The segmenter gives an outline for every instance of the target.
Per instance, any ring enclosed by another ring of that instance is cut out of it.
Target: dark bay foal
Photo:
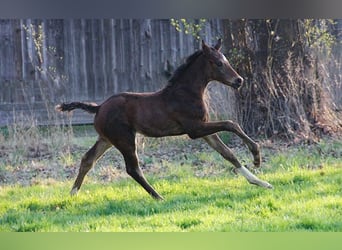
[[[221,39],[214,47],[210,47],[202,41],[202,49],[189,56],[186,62],[177,69],[166,87],[157,92],[149,93],[122,93],[112,96],[100,105],[86,103],[74,102],[67,104],[63,103],[56,106],[57,111],[70,111],[74,109],[82,109],[91,113],[95,113],[94,126],[99,135],[97,142],[83,157],[80,165],[79,172],[71,191],[72,195],[76,194],[80,188],[85,176],[99,158],[110,148],[114,145],[123,155],[127,173],[135,180],[153,197],[157,199],[163,199],[148,182],[139,166],[136,145],[136,132],[140,133],[146,136],[155,137],[172,136],[186,134],[193,139],[202,138],[226,159],[234,165],[236,171],[244,176],[250,183],[267,188],[273,188],[270,184],[261,180],[251,173],[248,169],[241,165],[233,153],[220,139],[216,133],[220,131],[231,131],[240,137],[250,150],[254,158],[254,165],[259,168],[261,161],[259,145],[245,134],[238,124],[230,120],[213,122],[209,121],[208,111],[203,99],[204,92],[209,82],[214,80],[237,89],[241,86],[243,80],[231,66],[225,56],[220,52],[221,46]]]

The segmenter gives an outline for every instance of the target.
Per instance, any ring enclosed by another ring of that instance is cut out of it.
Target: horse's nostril
[[[237,89],[241,87],[243,82],[243,78],[241,77],[239,77],[235,79],[232,85],[233,88]]]
[[[243,79],[239,77],[239,78],[236,79],[236,83],[238,84],[242,84],[243,83]]]

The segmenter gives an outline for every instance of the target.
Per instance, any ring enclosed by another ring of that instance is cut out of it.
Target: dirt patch
[[[80,161],[83,155],[90,147],[89,145],[75,144],[71,146],[64,146],[57,152],[52,150],[52,146],[43,143],[37,147],[30,146],[24,150],[13,148],[3,145],[0,148],[0,185],[33,185],[39,183],[49,183],[57,181],[65,181],[74,180],[77,175]],[[230,171],[225,161],[218,162],[215,157],[222,159],[217,155],[208,161],[206,154],[209,156],[213,151],[203,140],[191,140],[186,137],[170,138],[163,138],[159,139],[138,137],[138,152],[140,165],[145,173],[162,177],[168,175],[170,170],[167,167],[177,165],[182,166],[187,164],[193,166],[193,171],[196,176],[202,177],[219,174],[223,171]],[[278,154],[286,152],[295,152],[299,149],[304,149],[308,152],[324,158],[330,157],[335,158],[342,158],[342,153],[341,144],[334,145],[334,140],[328,139],[330,141],[324,144],[303,142],[295,145],[289,142],[265,140],[260,143],[262,147],[262,158],[265,166],[270,159]],[[126,173],[123,159],[120,153],[114,148],[106,153],[89,173],[89,177],[101,182],[109,182],[128,177]],[[251,155],[246,146],[242,144],[240,140],[233,140],[229,145],[233,150],[238,158],[244,164],[244,158],[251,162]],[[317,165],[303,165],[303,168],[310,169],[320,169],[324,166],[318,163]]]

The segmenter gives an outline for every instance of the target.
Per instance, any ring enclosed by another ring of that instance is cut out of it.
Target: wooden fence
[[[181,64],[183,59],[199,48],[201,42],[192,36],[176,30],[169,20],[157,20],[143,19],[139,20],[125,19],[107,19],[35,20],[31,19],[19,20],[0,20],[0,126],[12,123],[26,115],[34,119],[40,124],[60,122],[61,115],[57,117],[53,109],[56,103],[67,101],[91,101],[100,102],[115,93],[126,91],[154,91],[165,85],[168,77],[177,66]],[[223,37],[222,20],[207,20],[201,30],[200,37],[210,43],[214,43],[218,37]],[[72,123],[87,123],[92,121],[93,117],[81,112],[75,112]],[[226,92],[217,91],[222,95],[230,95]]]
[[[192,35],[177,31],[170,20],[138,19],[18,19],[0,20],[0,126],[2,126],[27,119],[33,120],[40,124],[51,124],[65,122],[65,116],[55,114],[54,107],[57,103],[71,101],[91,101],[99,103],[113,94],[125,91],[152,91],[162,88],[166,83],[168,78],[175,68],[181,64],[182,60],[200,47],[200,42]],[[342,108],[341,61],[341,36],[342,20],[338,19],[336,25],[336,38],[339,43],[334,54],[335,58],[323,65],[326,69],[328,82],[325,84],[338,110]],[[234,40],[241,35],[236,27],[231,27],[233,22],[219,19],[210,19],[203,23],[199,36],[210,44],[214,44],[218,37]],[[219,101],[211,103],[221,116],[237,119],[238,106],[233,92],[227,87],[216,85],[211,85],[211,98]],[[73,113],[71,122],[75,124],[92,122],[94,116],[78,111]],[[246,38],[251,50],[262,50],[252,44],[256,38],[252,30]],[[263,55],[264,51],[255,51],[255,55]],[[193,24],[201,24],[200,20],[193,20]],[[223,51],[227,53],[231,48],[223,47]],[[246,85],[251,80],[246,79]]]

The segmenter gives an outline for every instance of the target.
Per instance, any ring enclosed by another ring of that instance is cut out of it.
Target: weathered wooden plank
[[[165,71],[169,69],[169,74],[181,63],[183,59],[199,47],[199,43],[192,36],[179,33],[170,23],[168,19],[160,20],[142,19],[138,20],[124,19],[71,19],[67,20],[49,19],[40,20],[36,19],[25,19],[21,20],[0,20],[0,106],[1,118],[5,112],[22,112],[36,115],[41,123],[47,123],[46,119],[53,119],[54,115],[53,106],[60,102],[77,100],[82,101],[95,101],[100,102],[113,94],[124,91],[153,91],[165,86],[168,76]],[[210,25],[206,27],[205,36],[212,38],[216,36],[221,28],[216,20],[212,25],[219,27],[214,30]],[[88,115],[78,111],[73,122],[78,123],[89,120]],[[37,38],[42,39],[42,47],[37,46]]]

